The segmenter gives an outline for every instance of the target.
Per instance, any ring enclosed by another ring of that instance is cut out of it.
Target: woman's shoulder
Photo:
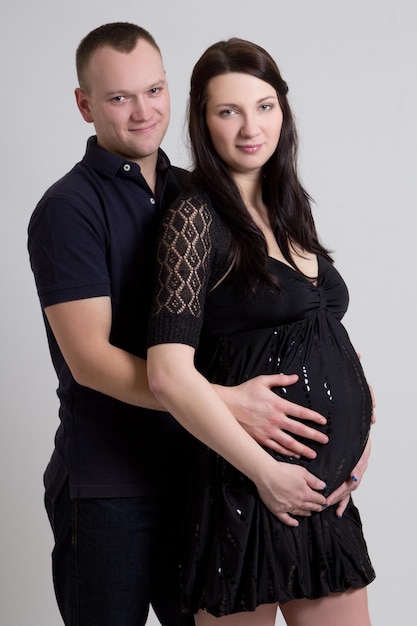
[[[193,186],[189,186],[182,191],[172,206],[174,210],[181,206],[182,207],[187,207],[191,210],[202,211],[212,210],[210,199],[208,194],[200,188]]]
[[[198,187],[191,186],[181,192],[177,199],[169,208],[166,214],[165,219],[171,220],[176,219],[189,222],[200,222],[210,226],[216,226],[216,231],[222,221],[212,202],[208,193]]]

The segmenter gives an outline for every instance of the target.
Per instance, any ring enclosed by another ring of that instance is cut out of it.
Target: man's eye
[[[122,102],[127,98],[124,96],[119,95],[121,96],[116,96],[111,99],[115,102]]]

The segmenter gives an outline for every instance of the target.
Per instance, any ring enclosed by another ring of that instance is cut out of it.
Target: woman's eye
[[[231,109],[227,109],[220,112],[220,115],[225,117],[234,115],[236,112],[235,110]]]

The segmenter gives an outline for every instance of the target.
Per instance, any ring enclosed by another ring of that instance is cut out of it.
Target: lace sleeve
[[[169,209],[164,217],[157,250],[157,265],[155,291],[150,321],[148,342],[150,346],[157,343],[178,342],[196,346],[201,328],[205,298],[209,279],[212,251],[211,230],[212,216],[205,202],[197,196],[188,196],[180,199],[176,205]]]

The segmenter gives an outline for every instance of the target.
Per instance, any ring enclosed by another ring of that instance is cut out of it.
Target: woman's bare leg
[[[217,618],[204,611],[199,611],[195,617],[196,626],[274,626],[275,623],[278,604],[263,604],[256,608],[256,610],[252,612],[242,612]]]
[[[343,593],[333,593],[326,597],[315,600],[308,600],[304,599],[291,601],[281,606],[280,609],[288,626],[371,626],[368,608],[367,593],[366,587],[358,590],[349,590]]]

